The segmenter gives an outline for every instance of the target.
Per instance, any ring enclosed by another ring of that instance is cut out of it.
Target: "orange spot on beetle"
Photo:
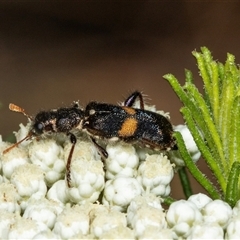
[[[135,109],[128,107],[121,107],[128,113],[126,114],[134,115],[136,113]]]
[[[124,137],[126,137],[134,135],[134,134],[137,129],[137,125],[138,123],[136,119],[132,118],[127,118],[123,123],[121,128],[118,132],[119,136]]]

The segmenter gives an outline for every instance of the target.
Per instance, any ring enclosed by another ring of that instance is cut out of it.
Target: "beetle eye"
[[[94,109],[90,109],[89,114],[90,115],[94,115],[96,111]]]
[[[35,125],[34,123],[33,130],[34,134],[38,135],[43,133],[44,128],[44,124],[40,123],[36,123]]]
[[[44,126],[42,125],[44,124],[40,123],[37,125],[37,129],[40,131],[42,131]]]

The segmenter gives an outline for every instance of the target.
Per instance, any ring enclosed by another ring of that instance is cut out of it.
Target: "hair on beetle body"
[[[9,105],[10,110],[21,113],[28,117],[32,123],[28,135],[2,152],[5,154],[22,142],[31,139],[35,137],[39,137],[45,134],[60,133],[66,134],[69,138],[72,145],[68,157],[66,167],[66,179],[68,187],[70,187],[71,175],[70,169],[72,157],[77,139],[75,135],[70,131],[77,129],[80,131],[86,131],[94,145],[98,150],[100,154],[106,158],[108,157],[108,152],[96,142],[96,138],[101,138],[110,141],[120,140],[129,143],[133,143],[137,142],[152,149],[165,150],[176,150],[177,148],[176,142],[173,136],[173,129],[171,124],[167,118],[155,112],[144,109],[144,103],[142,94],[136,90],[124,101],[124,106],[95,102],[88,103],[85,110],[80,108],[78,102],[74,102],[72,106],[48,111],[40,111],[34,118],[25,113],[24,109],[13,104]],[[140,108],[134,108],[133,106],[136,102],[139,98]]]

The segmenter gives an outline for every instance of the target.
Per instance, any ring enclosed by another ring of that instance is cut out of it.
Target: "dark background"
[[[171,113],[171,119],[174,125],[183,123],[179,110],[181,104],[168,83],[161,77],[167,73],[173,73],[183,84],[184,78],[184,68],[192,69],[197,84],[201,89],[202,83],[199,77],[195,60],[191,54],[192,50],[199,50],[201,46],[207,46],[213,53],[214,58],[224,62],[228,51],[236,56],[236,62],[240,62],[240,52],[239,48],[240,36],[240,2],[217,1],[213,2],[199,1],[177,2],[167,1],[32,1],[0,1],[0,99],[2,106],[0,113],[0,129],[4,139],[13,131],[18,130],[18,124],[27,122],[24,116],[8,111],[8,104],[11,102],[23,107],[30,114],[36,114],[39,110],[67,106],[74,100],[79,100],[83,107],[91,100],[105,101],[111,103],[121,101],[133,90],[141,90],[150,97],[149,102],[156,105],[160,109]],[[179,197],[183,196],[176,177],[173,183],[173,197]],[[202,191],[197,185],[195,193]]]

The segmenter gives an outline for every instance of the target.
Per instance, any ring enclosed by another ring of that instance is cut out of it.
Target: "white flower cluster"
[[[168,225],[174,232],[173,238],[177,239],[240,239],[240,232],[238,227],[240,222],[240,203],[239,201],[233,209],[225,202],[221,200],[213,200],[205,195],[200,193],[192,196],[187,200],[183,200],[177,201],[171,204],[168,211],[167,210],[166,218]]]
[[[103,162],[95,146],[84,135],[79,138],[75,147],[70,168],[71,188],[67,187],[65,176],[66,164],[70,150],[72,146],[68,139],[57,135],[49,137],[43,137],[24,142],[1,156],[0,201],[0,210],[3,216],[0,220],[0,239],[21,239],[26,238],[33,239],[44,238],[48,239],[91,238],[113,238],[117,236],[121,238],[135,238],[135,236],[150,236],[150,231],[142,229],[142,225],[149,225],[156,235],[167,227],[164,211],[160,203],[160,198],[170,195],[170,183],[174,174],[173,165],[163,153],[145,154],[145,161],[140,162],[138,153],[132,145],[124,143],[107,144],[108,158]],[[25,127],[21,123],[20,130],[15,134],[18,140],[27,135],[29,126]],[[6,149],[11,145],[0,140],[0,152]],[[137,205],[140,200],[143,205]],[[134,214],[134,218],[128,217]]]
[[[203,195],[195,195],[186,201],[182,200],[172,203],[168,211],[164,210],[161,204],[162,198],[170,195],[170,183],[174,174],[174,166],[163,153],[139,154],[132,145],[123,143],[113,144],[108,144],[106,148],[109,155],[103,162],[94,145],[82,136],[77,142],[72,159],[71,168],[71,187],[68,188],[65,179],[65,166],[71,146],[68,139],[64,143],[63,139],[44,138],[27,141],[5,154],[1,155],[0,168],[1,172],[0,185],[0,239],[134,239],[151,239],[206,238],[205,232],[208,238],[223,238],[225,232],[229,240],[239,235],[237,227],[240,222],[240,203],[233,210],[225,203],[219,200],[214,201]],[[0,140],[0,151],[2,152],[10,145]],[[21,128],[17,135],[21,137],[28,132],[22,124]]]

